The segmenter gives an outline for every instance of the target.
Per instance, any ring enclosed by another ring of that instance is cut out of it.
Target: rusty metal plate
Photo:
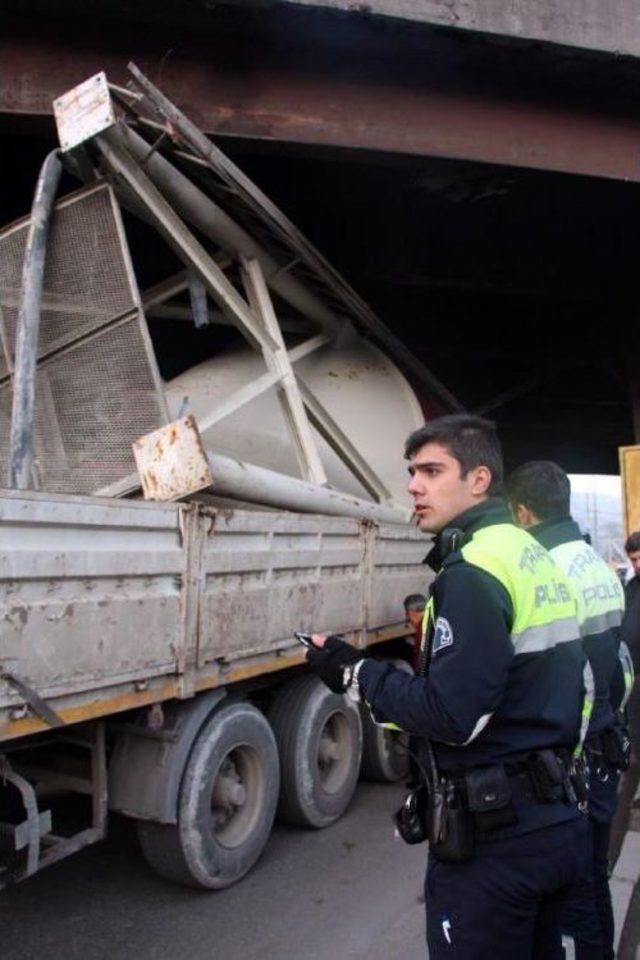
[[[115,124],[116,119],[105,73],[100,72],[72,89],[53,101],[53,107],[60,145],[63,151],[68,151]]]
[[[212,486],[213,478],[207,457],[202,444],[196,421],[193,415],[188,415],[140,438],[133,443],[133,451],[145,499],[159,501],[174,501]]]

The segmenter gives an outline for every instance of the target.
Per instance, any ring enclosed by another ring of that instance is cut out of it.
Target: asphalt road
[[[243,881],[226,891],[206,893],[170,885],[155,875],[142,859],[130,821],[115,820],[111,838],[0,894],[0,954],[3,960],[129,960],[375,960],[425,960],[424,905],[418,901],[426,860],[426,846],[410,847],[394,838],[390,817],[405,793],[402,787],[361,784],[347,814],[330,828],[316,832],[277,826],[259,863]]]

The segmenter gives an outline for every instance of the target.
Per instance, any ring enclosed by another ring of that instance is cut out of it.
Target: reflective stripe
[[[489,713],[480,717],[480,718],[475,725],[470,737],[461,746],[465,746],[472,742],[485,728],[492,717],[494,713]]]
[[[541,652],[552,648],[559,644],[578,640],[575,618],[571,617],[562,618],[543,625],[529,627],[518,634],[511,635],[516,654],[520,654]]]
[[[574,749],[573,756],[578,759],[582,753],[595,703],[595,682],[592,669],[588,661],[587,661],[583,669],[583,679],[585,692],[582,709],[579,741]]]
[[[380,721],[376,720],[370,703],[365,700],[364,702],[369,712],[370,718],[374,724],[376,726],[389,731],[396,732],[405,733],[406,731],[395,723],[388,721]]]
[[[622,621],[622,610],[616,609],[588,617],[580,624],[581,634],[584,637],[604,632],[609,629],[612,629],[620,626]]]
[[[619,657],[622,667],[624,678],[625,692],[619,708],[620,711],[624,710],[632,690],[635,678],[635,672],[631,655],[626,642],[621,641],[619,649]]]

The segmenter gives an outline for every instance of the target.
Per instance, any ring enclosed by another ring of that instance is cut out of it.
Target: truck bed
[[[193,503],[180,505],[0,490],[0,670],[27,684],[54,709],[65,724],[87,720],[281,670],[300,663],[304,654],[292,636],[295,628],[346,633],[362,647],[405,634],[401,602],[407,593],[424,591],[429,577],[421,562],[427,546],[424,536],[410,526],[376,525],[350,519],[288,513],[214,509]],[[12,683],[0,678],[0,742],[45,729],[47,724],[30,709]]]

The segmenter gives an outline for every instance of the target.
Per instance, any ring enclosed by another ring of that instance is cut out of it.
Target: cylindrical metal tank
[[[313,392],[391,492],[394,501],[409,509],[410,501],[406,492],[407,474],[403,453],[404,439],[424,421],[420,406],[411,388],[396,366],[376,347],[359,337],[353,336],[342,344],[330,343],[297,362],[294,370]],[[275,387],[202,433],[205,446],[216,452],[296,477],[300,475],[295,453]],[[208,360],[180,375],[165,386],[171,415],[176,418],[185,408],[200,421],[231,393],[267,371],[263,358],[249,348],[241,347]],[[324,440],[314,431],[329,483],[337,489],[367,499],[371,499],[362,486]]]

